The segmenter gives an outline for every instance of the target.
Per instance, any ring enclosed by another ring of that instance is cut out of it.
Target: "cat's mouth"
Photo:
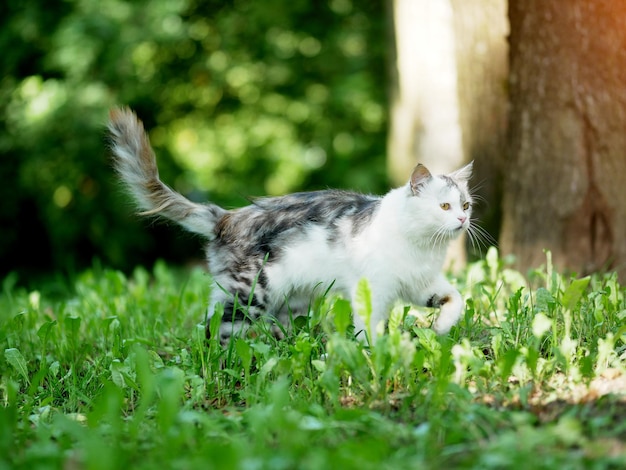
[[[455,236],[463,232],[467,229],[467,226],[465,224],[461,224],[461,225],[453,229],[452,232]]]

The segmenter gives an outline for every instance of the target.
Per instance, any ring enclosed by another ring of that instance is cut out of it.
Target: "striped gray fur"
[[[237,296],[238,304],[245,308],[249,319],[254,320],[271,309],[282,324],[286,324],[290,313],[296,315],[305,313],[311,298],[299,298],[296,291],[291,293],[292,299],[283,299],[285,304],[277,305],[275,300],[267,300],[267,284],[263,269],[281,261],[282,250],[305,236],[312,226],[323,227],[327,235],[327,241],[331,244],[340,244],[346,242],[339,229],[343,221],[351,225],[351,234],[357,234],[366,224],[380,204],[380,198],[346,191],[326,190],[322,191],[295,193],[286,196],[255,199],[251,205],[228,212],[218,220],[215,230],[215,239],[207,248],[209,269],[218,285],[227,292]],[[246,320],[234,308],[235,300],[222,292],[216,295],[225,307],[224,321],[228,323],[231,319]],[[250,290],[254,284],[254,293]]]
[[[254,199],[249,206],[228,211],[214,204],[199,204],[191,202],[165,185],[159,178],[155,157],[141,122],[132,111],[125,109],[113,109],[110,114],[109,132],[116,170],[139,206],[141,215],[161,216],[176,222],[192,232],[200,234],[210,241],[207,248],[209,270],[214,280],[211,308],[219,302],[225,306],[221,333],[225,340],[232,329],[231,321],[237,326],[257,318],[270,307],[275,310],[273,314],[282,318],[291,311],[307,307],[300,299],[289,305],[268,305],[266,279],[262,269],[280,261],[282,248],[303,237],[312,226],[324,227],[330,244],[340,244],[343,240],[339,227],[342,222],[350,223],[352,235],[358,234],[371,218],[379,205],[381,198],[347,191],[331,190],[296,193],[284,196]]]

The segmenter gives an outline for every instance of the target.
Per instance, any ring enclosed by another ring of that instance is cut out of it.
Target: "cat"
[[[371,331],[366,331],[365,321],[355,311],[353,321],[357,337],[372,342],[381,334],[391,307],[398,301],[440,309],[432,327],[437,334],[447,334],[464,312],[464,302],[459,292],[449,283],[441,272],[448,243],[471,227],[472,199],[468,186],[472,171],[472,162],[451,174],[435,176],[422,164],[416,165],[406,185],[391,190],[382,197],[338,190],[325,190],[254,199],[250,205],[229,211],[213,203],[195,204],[160,181],[154,153],[142,123],[129,108],[112,109],[108,126],[115,169],[145,216],[162,216],[207,239],[208,269],[213,278],[206,320],[206,336],[210,338],[209,323],[218,303],[225,308],[219,334],[223,344],[231,335],[263,315],[271,315],[284,323],[291,312],[306,314],[313,296],[327,287],[351,300],[353,307],[357,285],[362,278],[367,279],[372,295]]]

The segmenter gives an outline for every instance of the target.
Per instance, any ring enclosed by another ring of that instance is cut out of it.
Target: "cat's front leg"
[[[435,332],[441,335],[449,332],[452,327],[458,322],[464,310],[465,304],[463,299],[459,292],[442,276],[427,289],[419,295],[419,305],[435,308],[440,308],[440,311],[432,326]]]

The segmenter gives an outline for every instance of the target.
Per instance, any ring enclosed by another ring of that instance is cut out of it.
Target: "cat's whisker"
[[[481,253],[481,249],[479,240],[477,240],[474,231],[470,230],[468,230],[468,239],[469,239],[473,249],[473,251]]]
[[[483,180],[473,185],[469,188],[469,192],[471,195],[472,201],[475,205],[482,206],[489,206],[489,202],[480,194],[481,190],[487,185],[487,180],[483,178]]]
[[[438,247],[444,245],[447,241],[449,230],[445,227],[441,226],[430,236],[430,244],[434,247]]]
[[[474,250],[475,251],[482,254],[482,248],[487,248],[490,246],[497,246],[497,242],[488,231],[479,225],[474,223],[473,222],[468,230],[468,236]]]
[[[485,229],[477,223],[474,223],[470,225],[477,236],[486,246],[491,245],[497,246],[497,242],[495,238]]]
[[[431,246],[435,246],[439,243],[437,243],[439,233],[439,229],[438,229],[430,236],[429,241],[429,243]]]
[[[472,203],[476,206],[488,205],[488,201],[482,196],[478,194],[472,193]]]

